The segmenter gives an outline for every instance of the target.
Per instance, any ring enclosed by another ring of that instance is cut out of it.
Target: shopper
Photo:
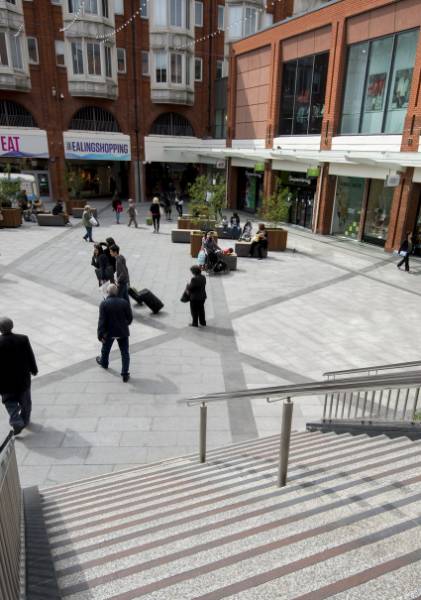
[[[406,236],[399,249],[399,254],[402,258],[400,262],[396,265],[399,270],[403,263],[405,265],[405,271],[410,273],[409,260],[409,255],[411,254],[413,246],[412,240],[412,236],[411,232],[406,232]]]
[[[135,200],[131,199],[129,199],[129,205],[127,211],[129,218],[128,226],[129,228],[132,222],[133,222],[135,226],[135,228],[138,228],[137,216],[137,212]]]
[[[14,324],[10,318],[4,317],[0,319],[0,393],[4,404],[9,415],[9,422],[16,436],[30,423],[31,409],[31,374],[36,377],[38,370],[34,354],[27,336],[12,333]]]
[[[152,217],[154,230],[153,229],[153,233],[159,233],[160,219],[160,205],[159,198],[155,196],[152,201],[152,203],[150,207],[150,212]]]
[[[100,286],[107,282],[112,281],[114,272],[112,267],[104,250],[101,244],[94,244],[94,251],[91,262],[92,266],[95,268],[95,272]]]
[[[115,195],[112,201],[112,204],[113,212],[115,212],[116,224],[120,224],[120,218],[122,211],[123,213],[123,208],[122,201]]]
[[[89,205],[85,205],[82,217],[82,222],[86,230],[86,232],[82,239],[89,242],[94,243],[94,240],[92,239],[93,215],[91,207]]]
[[[198,327],[199,324],[204,327],[206,326],[205,307],[204,307],[207,296],[206,293],[206,279],[204,275],[202,275],[200,266],[194,264],[190,269],[193,276],[190,282],[186,287],[186,291],[189,297],[192,320],[191,326]]]
[[[166,218],[169,222],[171,220],[172,212],[172,208],[170,194],[169,192],[166,192],[163,197],[163,202]]]
[[[259,260],[263,260],[263,250],[267,250],[267,231],[264,224],[262,223],[258,225],[258,230],[251,244],[249,256],[253,257],[257,248],[257,250]]]
[[[115,271],[115,278],[118,289],[118,297],[123,298],[129,302],[128,290],[130,284],[128,271],[125,258],[120,252],[119,246],[114,245],[110,247],[110,252],[111,256],[115,258],[115,262],[116,266]]]
[[[102,301],[99,309],[98,332],[98,339],[102,343],[101,356],[96,356],[96,362],[106,370],[109,364],[109,355],[115,339],[117,340],[121,354],[122,364],[121,375],[124,382],[128,382],[130,378],[129,367],[130,363],[129,346],[129,326],[132,322],[133,317],[130,303],[118,297],[118,289],[116,285],[110,284],[107,291],[107,298]]]
[[[176,194],[175,199],[175,203],[176,209],[180,218],[181,217],[183,216],[183,199]]]

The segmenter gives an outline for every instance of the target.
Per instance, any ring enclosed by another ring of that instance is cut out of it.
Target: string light
[[[70,29],[79,18],[81,15],[85,5],[85,0],[81,0],[81,2],[79,8],[76,13],[75,13],[72,21],[65,27],[60,29],[60,32],[64,32]]]

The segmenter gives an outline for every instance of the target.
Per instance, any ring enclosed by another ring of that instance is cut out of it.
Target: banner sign
[[[46,131],[27,128],[4,128],[0,127],[0,157],[5,158],[48,158],[49,156]]]
[[[65,159],[76,160],[96,160],[119,161],[131,161],[131,155],[130,137],[126,135],[98,132],[63,132]]]

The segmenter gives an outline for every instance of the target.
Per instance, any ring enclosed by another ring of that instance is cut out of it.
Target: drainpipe
[[[211,138],[212,136],[212,99],[214,91],[214,87],[212,79],[212,71],[213,49],[213,38],[211,35],[209,38],[209,51],[208,74],[209,89],[208,102],[208,133]],[[212,31],[212,6],[213,2],[209,1],[209,21],[208,25],[210,34]]]
[[[136,173],[135,188],[136,202],[141,202],[142,198],[141,173],[141,158],[140,137],[139,124],[140,120],[139,113],[138,83],[137,72],[136,45],[136,23],[137,19],[133,18],[131,27],[132,39],[132,68],[133,76],[134,98],[135,120],[135,133],[137,153],[138,155],[136,162]],[[137,9],[137,4],[135,4],[135,0],[131,0],[131,13],[134,14]]]

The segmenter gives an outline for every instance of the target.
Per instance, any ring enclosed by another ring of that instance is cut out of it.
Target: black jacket
[[[107,267],[109,266],[109,262],[107,257],[104,253],[97,255],[93,255],[91,263],[98,271],[99,279],[104,280],[108,279]]]
[[[201,274],[193,276],[191,280],[187,287],[188,291],[190,295],[190,300],[193,301],[204,302],[207,297],[205,289],[206,285],[206,278]]]
[[[110,337],[112,338],[129,337],[129,326],[131,323],[133,318],[130,303],[125,299],[117,297],[109,297],[101,303],[99,310],[98,333],[98,339],[100,340]]]
[[[37,375],[38,369],[31,345],[27,336],[18,334],[11,333],[0,336],[0,393],[16,393],[24,391],[30,387],[31,379],[31,375]]]

